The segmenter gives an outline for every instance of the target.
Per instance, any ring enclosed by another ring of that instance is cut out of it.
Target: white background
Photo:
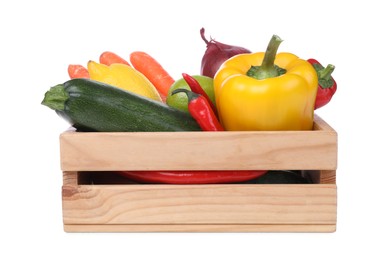
[[[1,1],[0,8],[1,133],[0,236],[1,240],[0,259],[231,259],[337,259],[343,257],[353,258],[389,259],[389,174],[389,81],[389,16],[385,1],[249,1],[245,0],[237,1],[177,1],[165,0],[121,1],[21,1]],[[39,104],[49,87],[68,80],[67,65],[73,63],[86,64],[89,59],[96,60],[103,51],[113,51],[127,59],[131,51],[143,50],[154,56],[177,79],[182,72],[198,74],[205,45],[199,34],[200,27],[206,27],[206,37],[212,36],[222,42],[246,47],[254,51],[263,51],[273,33],[285,40],[279,50],[292,52],[305,59],[313,57],[325,64],[332,63],[336,65],[334,76],[338,84],[338,91],[329,105],[316,111],[339,133],[338,177],[338,215],[337,232],[328,234],[228,233],[146,233],[71,234],[63,232],[61,205],[61,174],[59,162],[59,134],[69,126],[51,110]]]

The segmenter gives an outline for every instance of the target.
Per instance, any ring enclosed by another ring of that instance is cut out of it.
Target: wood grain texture
[[[132,225],[79,225],[66,224],[64,227],[64,231],[69,232],[230,232],[292,232],[326,232],[328,233],[336,231],[336,225],[265,225],[259,224],[229,225],[223,224],[201,225],[202,224],[194,225],[183,224],[171,225],[142,225],[140,224]]]
[[[263,169],[274,170],[306,169],[313,170],[335,170],[337,166],[337,133],[317,116],[313,131],[297,131],[217,132],[174,132],[164,133],[160,132],[134,133],[82,133],[71,131],[63,132],[60,137],[61,157],[61,167],[63,171],[99,171],[122,170],[259,170]]]
[[[320,176],[320,183],[329,183],[336,184],[336,171],[334,170],[322,170]]]
[[[314,224],[336,225],[336,186],[331,184],[295,185],[236,185],[97,185],[63,186],[63,217],[65,225],[78,224],[210,224],[268,224],[282,225],[287,224]]]
[[[74,186],[78,185],[79,182],[78,177],[78,172],[74,171],[69,171],[71,172],[63,172],[63,185],[66,186],[70,186],[70,185]]]

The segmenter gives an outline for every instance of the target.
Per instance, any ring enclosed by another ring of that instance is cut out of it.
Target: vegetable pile
[[[79,64],[72,64],[67,67],[70,79],[63,83],[51,87],[45,94],[42,104],[52,109],[79,131],[122,132],[199,131],[264,131],[287,130],[311,130],[313,126],[314,110],[322,107],[329,103],[336,91],[337,84],[331,75],[335,68],[332,64],[324,68],[316,59],[302,59],[291,53],[278,53],[278,48],[282,41],[278,36],[273,35],[265,51],[253,53],[246,48],[222,43],[214,40],[206,40],[203,27],[200,31],[202,40],[206,43],[206,50],[201,60],[200,76],[183,73],[181,79],[174,79],[164,67],[153,57],[146,52],[136,51],[129,54],[129,61],[112,52],[106,51],[101,54],[98,62],[90,60],[85,67]],[[174,183],[178,184],[231,183],[247,181],[264,175],[267,171],[201,172],[149,172],[141,174],[137,172],[125,171],[122,175],[143,183]]]

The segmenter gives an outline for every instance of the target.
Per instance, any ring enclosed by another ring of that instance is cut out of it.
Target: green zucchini
[[[42,104],[56,111],[59,115],[70,123],[79,131],[120,132],[154,132],[177,131],[200,131],[201,129],[197,123],[189,114],[170,107],[165,104],[141,96],[115,87],[110,85],[87,79],[72,79],[62,84],[56,85],[46,92]]]

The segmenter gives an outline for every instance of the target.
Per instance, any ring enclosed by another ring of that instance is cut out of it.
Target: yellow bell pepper
[[[123,64],[116,63],[109,66],[92,61],[89,61],[87,65],[88,65],[88,70],[91,79],[108,84],[140,95],[157,101],[162,101],[160,96],[158,92],[152,83],[142,74],[130,66]]]
[[[313,126],[314,107],[318,85],[318,80],[316,72],[310,63],[290,53],[277,53],[277,49],[282,41],[278,36],[274,35],[269,43],[266,53],[262,52],[246,54],[240,54],[231,58],[222,64],[214,78],[215,97],[220,120],[226,130],[237,131],[280,130],[311,130]]]

